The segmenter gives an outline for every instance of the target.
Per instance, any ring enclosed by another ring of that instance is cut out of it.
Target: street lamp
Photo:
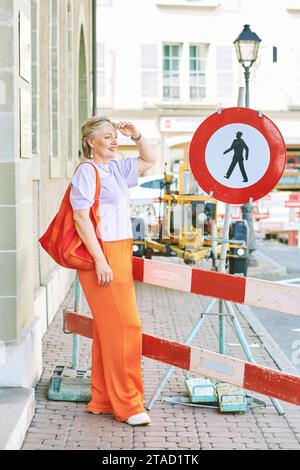
[[[246,94],[245,107],[249,108],[249,87],[250,69],[253,64],[257,58],[259,45],[261,40],[255,33],[250,30],[250,25],[245,24],[243,30],[238,37],[234,42],[235,47],[238,60],[242,65],[244,69]]]
[[[245,107],[249,109],[249,89],[250,69],[257,58],[259,46],[261,40],[256,33],[252,32],[250,28],[250,25],[246,24],[243,30],[234,42],[235,47],[238,60],[242,65],[244,69],[245,83]],[[255,266],[256,262],[252,254],[256,247],[253,220],[253,205],[249,203],[242,206],[243,219],[248,222],[249,230],[249,249],[250,253],[249,264]]]

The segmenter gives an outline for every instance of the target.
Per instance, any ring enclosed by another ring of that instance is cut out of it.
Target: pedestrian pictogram
[[[231,177],[232,173],[238,163],[243,178],[243,182],[248,182],[248,178],[245,170],[243,161],[244,161],[243,153],[244,149],[246,152],[245,156],[245,160],[248,160],[249,148],[241,137],[243,133],[239,131],[236,134],[236,139],[232,143],[231,147],[223,152],[224,155],[233,150],[234,152],[233,158],[229,168],[225,176],[224,177],[228,179]]]
[[[277,127],[268,117],[257,111],[247,108],[237,107],[225,109],[215,113],[202,122],[194,134],[190,148],[190,165],[194,176],[202,189],[212,197],[223,202],[237,204],[243,204],[259,199],[271,191],[277,184],[284,170],[286,159],[286,150],[283,138]]]

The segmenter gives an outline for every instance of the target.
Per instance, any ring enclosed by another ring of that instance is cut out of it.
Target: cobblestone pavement
[[[22,449],[62,449],[69,450],[92,449],[105,450],[136,449],[162,450],[239,449],[300,449],[300,407],[282,402],[286,412],[285,416],[279,416],[268,398],[255,394],[250,394],[264,400],[270,407],[249,410],[244,414],[222,414],[214,409],[190,407],[183,405],[166,403],[157,400],[149,414],[152,420],[152,424],[144,427],[132,427],[125,423],[116,422],[111,414],[93,415],[85,412],[85,403],[56,402],[47,400],[48,382],[56,365],[71,365],[72,335],[65,335],[62,330],[62,312],[65,307],[72,309],[74,302],[74,286],[73,286],[43,339],[43,360],[44,368],[42,377],[36,388],[36,411],[24,441]],[[136,292],[143,331],[174,340],[183,341],[199,317],[209,299],[202,296],[144,284],[136,283]],[[142,361],[145,392],[145,405],[147,404],[168,366],[153,360],[143,357]],[[257,364],[276,368],[274,361],[269,355],[245,318],[240,315],[238,317]],[[210,316],[194,340],[193,345],[218,352],[218,317]],[[185,395],[186,391],[182,369],[176,369],[161,395],[166,396]],[[245,359],[243,352],[229,322],[226,323],[226,355]],[[91,340],[81,338],[80,367],[90,367]],[[90,315],[84,300],[81,312]]]

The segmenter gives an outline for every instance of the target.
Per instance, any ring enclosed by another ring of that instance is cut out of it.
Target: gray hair
[[[111,121],[108,117],[104,116],[98,117],[92,117],[87,120],[81,127],[81,139],[83,154],[86,159],[91,159],[91,148],[88,142],[87,143],[87,139],[94,137],[97,130],[107,125],[107,124],[111,124],[115,128],[117,128],[117,124]]]

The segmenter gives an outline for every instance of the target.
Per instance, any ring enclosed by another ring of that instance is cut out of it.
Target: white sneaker
[[[127,423],[134,426],[135,425],[143,425],[150,424],[151,422],[151,420],[149,416],[146,412],[142,412],[134,415],[128,418],[126,422]]]

